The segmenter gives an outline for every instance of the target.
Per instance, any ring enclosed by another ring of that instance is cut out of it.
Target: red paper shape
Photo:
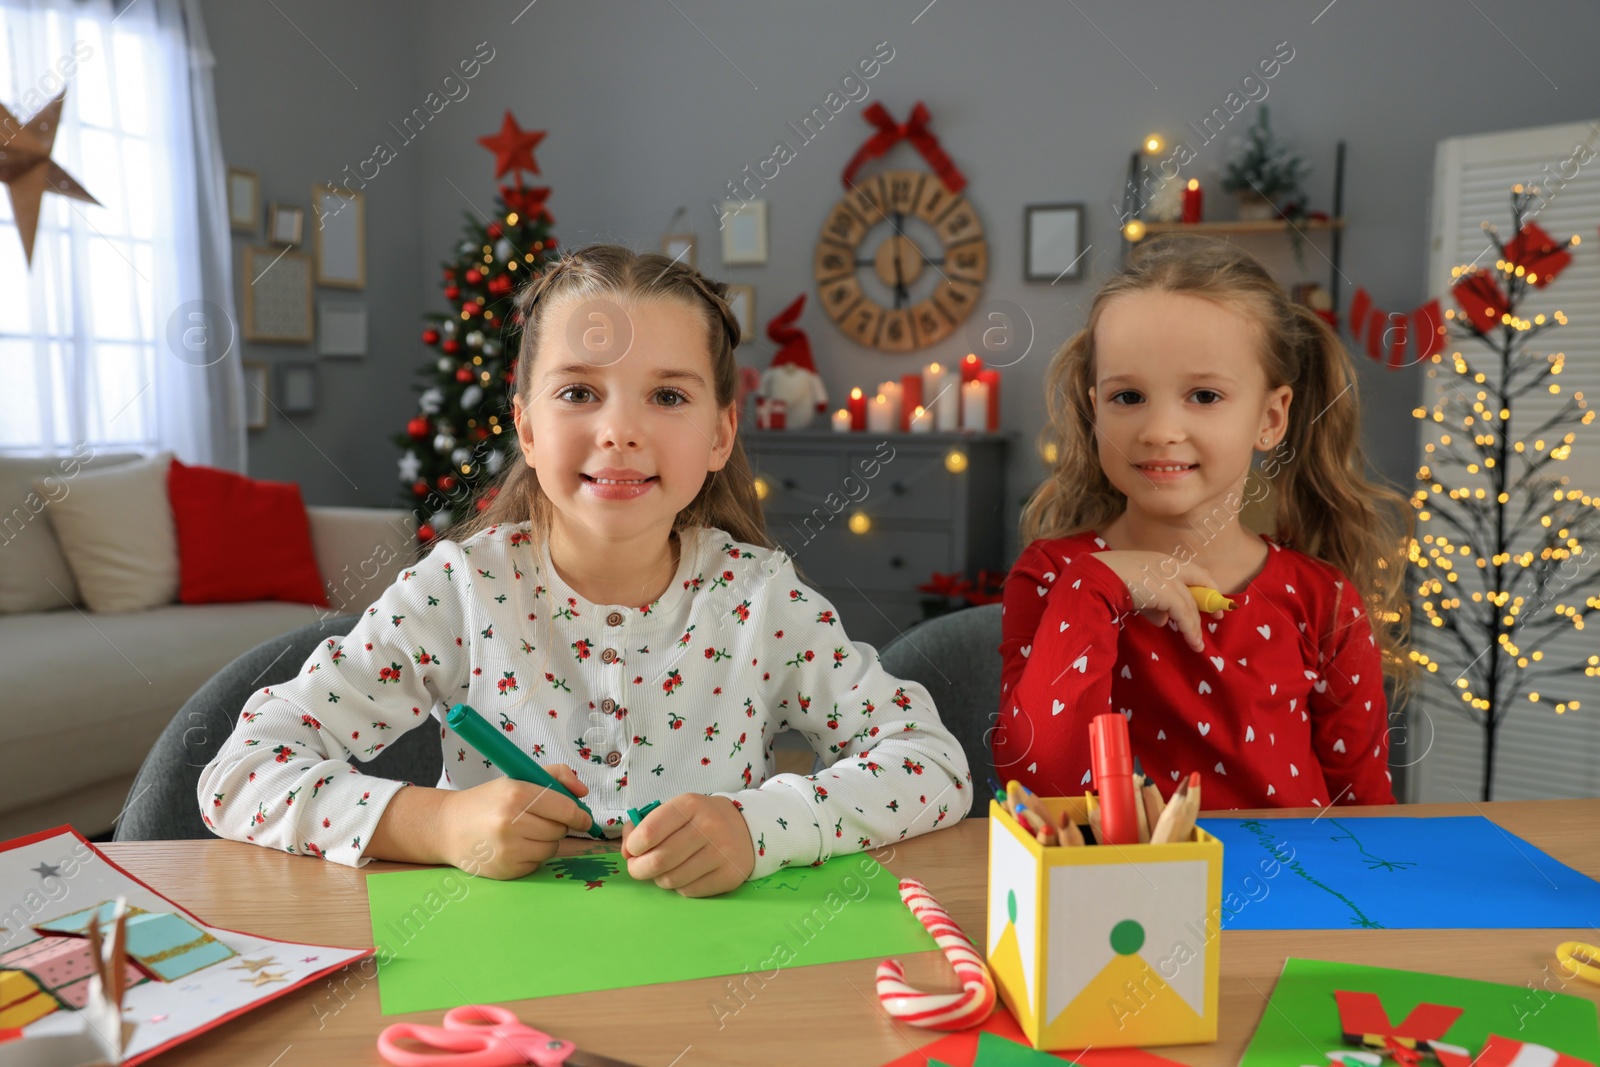
[[[1474,1067],[1546,1067],[1595,1067],[1589,1061],[1550,1050],[1544,1046],[1523,1042],[1496,1034],[1490,1034],[1487,1042],[1474,1063]]]
[[[842,175],[842,182],[847,189],[852,187],[855,175],[866,162],[880,157],[901,140],[908,140],[929,164],[952,194],[960,193],[966,185],[966,178],[950,159],[926,125],[932,116],[921,101],[915,104],[907,123],[897,124],[881,103],[874,103],[862,112],[863,118],[878,129],[857,151],[847,165]]]
[[[1385,329],[1389,319],[1389,314],[1381,309],[1373,306],[1366,321],[1365,330],[1367,345],[1367,353],[1372,360],[1381,362],[1384,358],[1382,346]]]
[[[1413,334],[1417,348],[1418,362],[1428,359],[1445,349],[1448,338],[1447,328],[1438,299],[1433,299],[1413,311]]]
[[[1399,1024],[1391,1024],[1377,994],[1369,992],[1336,991],[1342,1030],[1346,1035],[1370,1035],[1431,1042],[1442,1038],[1463,1012],[1462,1008],[1426,1003],[1418,1004]]]
[[[1370,296],[1364,288],[1358,288],[1352,302],[1349,315],[1349,320],[1352,338],[1359,339],[1365,326],[1372,303]]]
[[[1028,1048],[1032,1046],[1007,1009],[1000,1005],[982,1026],[948,1035],[921,1048],[892,1060],[882,1067],[926,1067],[930,1060],[956,1067],[972,1067],[977,1054],[980,1033],[988,1033]],[[1048,1052],[1050,1056],[1085,1067],[1180,1067],[1175,1061],[1141,1049],[1132,1047]]]
[[[1558,243],[1533,221],[1526,222],[1513,240],[1504,245],[1505,258],[1515,265],[1524,267],[1526,272],[1537,277],[1530,283],[1537,289],[1542,289],[1571,263],[1572,258],[1564,242]]]
[[[519,182],[518,186],[500,186],[501,195],[508,208],[529,220],[536,220],[542,216],[547,223],[552,225],[556,222],[548,210],[545,202],[551,192],[551,187],[524,187]],[[547,243],[554,245],[554,238],[547,238]]]
[[[1489,271],[1479,268],[1462,275],[1452,287],[1452,292],[1469,321],[1481,332],[1486,332],[1500,323],[1502,316],[1508,311],[1508,300]]]
[[[496,180],[512,171],[526,170],[536,174],[540,173],[532,151],[545,136],[545,131],[522,130],[508,108],[504,114],[502,125],[499,133],[478,138],[477,142],[496,155]]]
[[[1386,331],[1389,341],[1389,348],[1387,366],[1393,370],[1405,366],[1405,351],[1409,330],[1409,324],[1406,316],[1397,313],[1389,316]]]

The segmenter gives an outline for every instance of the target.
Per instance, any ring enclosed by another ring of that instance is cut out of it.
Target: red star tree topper
[[[523,170],[539,173],[532,151],[546,133],[521,129],[509,110],[498,133],[477,139],[495,155],[496,179],[511,173],[516,184],[500,186],[494,213],[486,219],[466,211],[463,234],[442,266],[442,293],[452,310],[426,314],[422,340],[429,357],[418,369],[418,411],[392,439],[403,452],[398,464],[402,498],[422,515],[419,538],[425,543],[487,502],[477,494],[507,463],[520,461],[511,414],[511,391],[522,324],[513,317],[512,292],[555,254],[556,240],[549,230],[554,221],[545,208],[549,187],[529,188],[522,183]]]

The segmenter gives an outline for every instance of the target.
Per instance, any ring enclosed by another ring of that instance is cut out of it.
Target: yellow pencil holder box
[[[1217,1040],[1221,904],[1222,842],[1197,826],[1188,841],[1160,845],[1044,847],[1020,827],[997,801],[991,801],[986,954],[1000,995],[1033,1045],[1042,1050],[1190,1044]],[[1080,827],[1087,822],[1084,798],[1038,798],[1054,816],[1069,815]]]

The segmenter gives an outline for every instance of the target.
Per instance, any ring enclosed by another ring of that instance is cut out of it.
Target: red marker
[[[1132,774],[1132,759],[1129,744],[1126,721],[1120,713],[1112,712],[1095,716],[1090,725],[1091,767],[1099,801],[1103,843],[1118,845],[1139,843],[1137,815],[1134,805],[1136,800]]]

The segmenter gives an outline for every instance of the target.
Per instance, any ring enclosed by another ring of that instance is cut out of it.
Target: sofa
[[[325,607],[277,601],[192,604],[170,603],[140,611],[97,614],[81,604],[0,614],[0,829],[0,840],[67,822],[91,837],[111,830],[144,757],[177,711],[210,677],[242,653],[272,637],[315,620],[361,610],[416,556],[416,518],[405,510],[310,506],[307,511],[314,554],[330,604]],[[7,526],[0,544],[0,567],[38,566],[38,551],[50,547],[36,541],[27,547],[22,538],[52,537],[51,523],[18,504],[18,475],[30,461],[7,459],[0,469],[0,518]],[[114,462],[115,457],[100,457],[95,466]]]

